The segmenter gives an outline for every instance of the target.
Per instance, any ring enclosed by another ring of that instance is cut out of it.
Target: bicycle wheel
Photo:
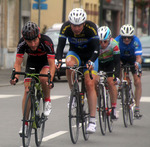
[[[112,132],[113,128],[113,120],[111,118],[111,114],[112,110],[110,96],[108,90],[106,92],[106,105],[107,109],[106,107],[107,112],[106,110],[107,117],[107,121],[108,127],[109,132]]]
[[[69,112],[69,125],[70,135],[72,143],[76,144],[76,143],[78,139],[79,133],[79,116],[80,118],[79,113],[79,94],[78,90],[75,89],[75,86],[72,90],[70,97]]]
[[[35,117],[36,122],[35,135],[35,142],[37,146],[40,146],[41,143],[43,138],[45,126],[45,122],[47,118],[45,117],[43,113],[44,111],[44,100],[45,99],[41,98],[39,100],[39,107],[38,105],[39,110],[36,111],[38,111],[38,115],[37,113]]]
[[[32,128],[34,115],[33,106],[31,100],[31,94],[30,91],[27,95],[27,96],[24,109],[23,124],[22,139],[23,147],[25,147],[29,146],[31,138]],[[25,125],[25,124],[28,123],[28,126],[26,130]],[[29,108],[29,112],[27,111]]]
[[[97,90],[98,95],[97,100],[98,108],[98,112],[99,118],[100,128],[102,135],[105,135],[106,131],[106,101],[104,93],[105,88],[104,90],[105,87],[104,86],[100,84],[99,86],[98,84],[98,90],[97,88],[98,92]]]
[[[82,128],[83,136],[85,140],[88,140],[89,136],[89,133],[86,132],[87,128],[89,124],[89,112],[88,101],[86,97],[85,96],[84,94],[84,105],[80,106],[82,107],[82,115],[81,113],[82,117]]]
[[[128,85],[125,83],[123,83],[122,92],[121,90],[122,96],[122,110],[123,116],[124,126],[127,127],[128,125],[128,121],[129,115],[128,111],[129,113],[128,108],[129,110],[128,101]]]
[[[130,89],[131,91],[129,97],[129,115],[130,125],[133,125],[134,115],[134,95],[132,89]]]

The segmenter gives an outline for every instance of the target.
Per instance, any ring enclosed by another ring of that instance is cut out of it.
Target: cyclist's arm
[[[96,62],[94,61],[98,58],[99,52],[99,39],[97,37],[96,39],[92,39],[91,42],[92,45],[91,45],[94,49],[94,50],[93,54],[89,60],[93,62]]]
[[[63,51],[66,44],[66,38],[59,37],[58,44],[56,51],[56,58],[58,61],[62,59]]]
[[[115,72],[115,77],[118,77],[119,79],[120,73],[120,54],[116,54],[115,56],[114,54],[114,58]]]
[[[14,65],[15,71],[20,72],[21,72],[21,65],[23,61],[23,58],[17,57],[16,55],[16,60]],[[19,79],[19,75],[15,75],[15,77]]]
[[[141,55],[137,55],[136,58],[136,62],[137,62],[141,64],[142,62],[142,60]]]
[[[50,68],[51,80],[52,82],[54,77],[55,71],[55,60],[53,59],[48,59],[48,61]]]

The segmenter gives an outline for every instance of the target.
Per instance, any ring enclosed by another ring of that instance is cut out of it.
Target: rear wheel
[[[78,90],[77,90],[74,88],[73,87],[70,97],[69,112],[69,127],[71,140],[75,145],[78,139],[79,133],[79,116],[80,118],[79,113],[79,94]]]
[[[34,116],[33,105],[31,105],[31,94],[30,91],[27,95],[27,96],[24,109],[23,123],[22,138],[23,147],[25,147],[29,146],[31,138],[32,129]],[[29,108],[29,113],[28,111]]]
[[[128,125],[129,112],[128,109],[129,111],[128,100],[128,91],[129,89],[126,83],[123,83],[122,92],[122,110],[123,116],[124,126],[127,127]]]
[[[48,119],[44,116],[43,111],[44,113],[44,102],[43,98],[40,98],[39,101],[39,105],[37,109],[40,109],[36,111],[39,113],[37,114],[36,115],[36,120],[35,118],[36,122],[35,135],[35,142],[37,146],[40,146],[41,143],[43,138],[45,126],[45,121]]]
[[[104,89],[105,87],[104,86],[100,84],[99,86],[98,84],[98,90],[97,88],[98,92],[97,90],[98,93],[98,97],[97,102],[98,106],[97,111],[98,109],[99,119],[100,127],[102,135],[105,135],[106,131],[106,101],[104,93]]]

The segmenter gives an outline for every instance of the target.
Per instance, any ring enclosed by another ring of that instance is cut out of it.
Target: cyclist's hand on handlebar
[[[16,85],[16,84],[19,80],[16,76],[14,79],[10,79],[10,84],[12,85]]]
[[[56,66],[55,64],[56,69],[60,70],[58,69],[60,69],[62,64],[62,60],[58,60],[60,61],[57,61]]]
[[[94,62],[93,62],[89,60],[86,65],[89,70],[93,70],[94,68]]]
[[[115,82],[115,85],[119,85],[120,83],[120,79],[116,77],[115,77],[113,81]]]
[[[50,83],[46,82],[46,83],[50,90],[51,89],[54,87],[54,84],[51,80]]]

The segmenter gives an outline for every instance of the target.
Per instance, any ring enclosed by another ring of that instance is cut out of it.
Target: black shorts
[[[26,68],[25,72],[30,73],[34,73],[32,72],[36,73],[40,73],[40,72],[43,67],[48,65],[49,66],[47,58],[47,56],[34,56],[36,57],[32,56],[28,56],[26,67]],[[29,68],[35,68],[35,70],[34,71]]]
[[[113,72],[114,68],[114,62],[112,61],[108,61],[110,62],[102,63],[99,62],[99,71],[109,72]],[[109,77],[113,77],[113,74],[110,73],[106,75]]]
[[[135,65],[136,57],[137,56],[130,56],[132,57],[125,58],[121,58],[121,61],[123,65],[129,64],[130,65]],[[133,67],[130,68],[130,69],[133,74],[137,73],[136,72],[135,66]]]

